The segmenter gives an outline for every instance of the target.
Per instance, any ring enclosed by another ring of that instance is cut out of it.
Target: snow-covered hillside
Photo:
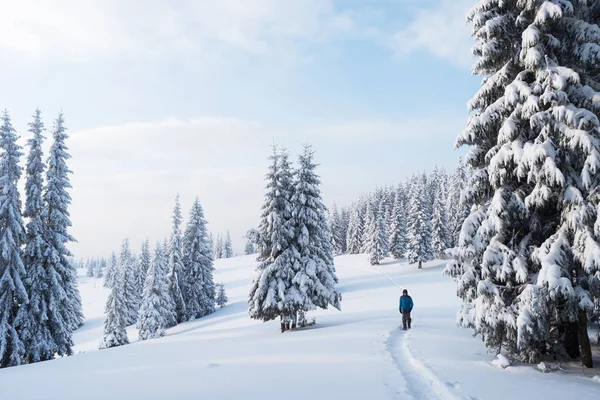
[[[600,397],[600,383],[583,376],[580,371],[543,374],[528,366],[509,367],[506,371],[491,364],[492,359],[478,339],[473,339],[469,332],[455,327],[455,313],[459,304],[452,281],[442,275],[443,262],[428,263],[422,271],[404,263],[389,261],[372,268],[364,255],[336,257],[336,265],[343,295],[342,312],[335,310],[314,312],[318,325],[280,334],[278,321],[263,324],[250,319],[247,314],[247,295],[255,264],[253,256],[216,261],[215,281],[225,283],[230,303],[209,317],[169,329],[165,337],[101,351],[96,350],[102,336],[104,302],[108,293],[100,279],[79,277],[86,323],[75,335],[77,356],[0,370],[1,399],[261,399],[448,399],[563,398],[596,399]],[[398,297],[405,286],[414,298],[413,330],[406,333],[399,329]],[[131,342],[137,340],[137,333],[132,326],[128,331]],[[598,370],[587,370],[588,375],[600,374]]]

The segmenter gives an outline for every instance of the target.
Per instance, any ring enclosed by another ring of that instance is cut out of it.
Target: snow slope
[[[225,284],[231,303],[208,317],[170,329],[164,338],[139,343],[133,326],[128,330],[132,344],[118,348],[96,351],[102,332],[104,302],[108,293],[99,279],[80,277],[86,323],[75,335],[77,355],[53,361],[0,370],[0,399],[261,399],[447,399],[563,398],[596,399],[600,397],[600,383],[585,377],[580,372],[543,374],[528,366],[512,367],[504,370],[494,366],[479,339],[472,339],[470,332],[455,327],[455,313],[459,303],[452,281],[442,275],[442,262],[428,263],[422,271],[411,265],[389,261],[378,267],[370,267],[364,255],[336,257],[336,265],[343,295],[343,311],[332,310],[315,312],[317,326],[280,334],[278,322],[261,323],[248,319],[246,301],[249,284],[254,272],[254,256],[216,261],[215,280]],[[415,301],[412,330],[407,333],[399,329],[398,298],[403,287],[408,288]],[[600,375],[598,370],[588,373]]]

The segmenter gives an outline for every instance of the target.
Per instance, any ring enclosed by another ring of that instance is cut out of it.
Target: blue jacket
[[[410,312],[413,309],[414,305],[413,301],[411,297],[407,295],[404,295],[400,297],[399,302],[399,310],[401,311],[405,310]]]

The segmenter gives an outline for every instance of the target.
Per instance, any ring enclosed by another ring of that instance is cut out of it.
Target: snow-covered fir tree
[[[436,168],[431,178],[431,185],[433,188],[433,193],[430,195],[433,196],[432,223],[432,245],[436,259],[442,259],[446,258],[446,251],[450,246],[447,215],[446,212],[447,199],[446,186],[446,179],[447,179],[445,171]]]
[[[223,247],[223,254],[224,258],[229,258],[233,257],[233,249],[232,242],[229,230],[228,230],[226,234],[226,236]]]
[[[228,301],[228,298],[223,284],[217,284],[218,290],[217,292],[216,303],[219,307],[222,307],[226,305]]]
[[[346,244],[347,242],[347,252],[351,254],[356,254],[360,253],[363,245],[362,240],[362,236],[364,221],[364,217],[362,212],[362,208],[360,203],[354,203],[349,214],[349,222],[348,226]]]
[[[201,204],[198,198],[196,198],[190,211],[189,217],[184,236],[184,261],[186,272],[186,291],[184,294],[186,309],[186,320],[193,320],[207,315],[214,312],[215,304],[215,286],[213,278],[213,273],[214,269],[211,249],[207,234],[206,222]]]
[[[43,198],[45,205],[43,221],[46,246],[44,262],[48,276],[54,276],[56,280],[54,307],[62,313],[62,319],[67,325],[71,333],[82,324],[84,319],[80,295],[77,284],[77,273],[74,264],[71,260],[72,255],[66,245],[75,240],[68,231],[71,226],[70,215],[68,208],[71,202],[71,197],[68,191],[71,187],[69,176],[71,172],[67,165],[67,160],[71,158],[66,144],[67,134],[62,113],[56,119],[53,129],[53,142],[50,149],[46,174],[46,186],[44,190]]]
[[[143,291],[142,302],[136,327],[139,329],[139,338],[142,340],[156,338],[164,335],[164,332],[172,319],[173,310],[175,306],[169,290],[169,283],[167,275],[168,268],[166,255],[161,244],[157,244],[154,255],[148,268]],[[147,240],[143,246],[147,245]]]
[[[310,146],[304,146],[304,152],[299,157],[299,166],[295,173],[293,193],[291,200],[292,210],[292,221],[295,231],[294,237],[292,242],[298,257],[298,265],[293,267],[295,274],[292,283],[297,286],[299,299],[285,300],[286,305],[297,313],[301,311],[305,312],[318,308],[327,309],[330,305],[341,310],[341,296],[335,287],[338,280],[336,274],[334,263],[334,252],[327,223],[327,210],[321,198],[320,185],[320,179],[315,170],[317,166],[313,161],[314,153]],[[292,317],[295,323],[297,317],[294,313]]]
[[[110,348],[130,343],[129,342],[126,329],[129,311],[125,297],[127,292],[126,285],[125,268],[118,267],[115,280],[107,300],[106,307],[106,316],[104,324],[103,338],[99,346],[100,349]]]
[[[329,227],[332,238],[332,243],[334,247],[334,254],[339,255],[344,254],[345,250],[346,232],[343,231],[343,225],[339,211],[337,206],[334,202],[332,210],[329,217]]]
[[[107,266],[107,263],[105,258],[102,258],[101,260],[100,258],[96,264],[95,277],[100,278],[101,278],[104,276],[104,272]]]
[[[169,288],[175,307],[175,318],[170,322],[169,326],[173,326],[178,323],[183,322],[186,316],[185,303],[183,294],[186,289],[184,286],[186,282],[183,278],[184,271],[183,256],[183,245],[181,229],[182,216],[179,198],[177,194],[173,211],[173,229],[169,245],[169,255],[168,270]]]
[[[116,253],[112,252],[105,275],[104,283],[104,287],[111,288],[115,285],[118,273],[118,259]]]
[[[471,147],[466,159],[470,172],[469,182],[464,192],[466,204],[472,207],[469,217],[464,222],[453,261],[445,271],[457,279],[459,296],[464,300],[458,319],[461,325],[473,329],[490,349],[501,349],[521,361],[536,362],[544,353],[565,351],[572,357],[580,357],[585,366],[593,366],[587,330],[588,314],[593,308],[595,292],[590,289],[599,278],[600,230],[598,187],[600,168],[600,150],[597,93],[600,89],[595,58],[600,52],[600,31],[597,24],[598,2],[570,1],[534,1],[506,2],[497,0],[478,2],[468,15],[476,42],[474,53],[478,57],[473,70],[484,77],[482,87],[469,104],[471,114],[466,129],[457,138],[457,145]]]
[[[130,248],[129,241],[126,237],[123,241],[118,261],[118,267],[117,279],[122,279],[124,282],[116,282],[115,285],[121,287],[121,295],[126,314],[125,315],[125,321],[126,325],[130,325],[136,322],[139,310],[140,302],[136,285],[135,266],[135,260]]]
[[[90,277],[94,277],[95,275],[96,268],[96,264],[95,260],[91,259],[88,259],[86,263],[86,276]]]
[[[253,242],[251,240],[247,240],[245,248],[245,254],[248,255],[255,254],[256,251],[255,250]]]
[[[0,199],[0,272],[0,368],[18,365],[22,363],[25,352],[25,347],[17,329],[16,319],[19,306],[28,303],[28,295],[23,281],[26,273],[21,254],[21,247],[26,241],[26,233],[21,213],[21,202],[18,187],[18,182],[22,172],[19,161],[22,154],[21,149],[17,142],[16,132],[12,126],[9,114],[5,109],[2,118],[2,125],[0,129]]]
[[[411,181],[410,199],[408,209],[408,241],[406,257],[410,263],[418,263],[420,269],[423,262],[432,260],[434,257],[432,246],[432,236],[431,219],[427,188],[425,178],[420,176],[415,176]]]
[[[293,178],[288,159],[288,155],[285,151],[281,152],[273,145],[273,155],[268,158],[271,162],[266,179],[266,187],[265,200],[262,208],[261,219],[258,229],[248,233],[255,243],[258,251],[257,261],[259,262],[249,295],[249,313],[251,318],[266,321],[280,318],[283,331],[288,321],[298,310],[297,305],[301,302],[300,295],[292,281],[299,255],[292,243],[294,231],[291,200],[293,193]]]
[[[365,253],[369,255],[369,262],[373,265],[378,265],[382,259],[387,256],[387,241],[385,224],[384,220],[385,212],[385,205],[383,201],[381,201],[377,215],[373,209],[373,205],[369,204],[367,213],[368,217],[369,225],[367,229],[367,235],[365,245]]]
[[[26,267],[26,278],[24,282],[30,301],[20,307],[17,319],[18,333],[24,344],[25,353],[24,360],[28,362],[35,362],[48,360],[57,355],[62,356],[71,354],[72,341],[70,329],[55,306],[60,296],[62,288],[55,275],[49,275],[44,262],[45,258],[44,252],[48,246],[45,241],[43,216],[44,210],[44,203],[42,198],[44,166],[42,147],[44,137],[42,133],[44,128],[41,118],[41,111],[37,109],[29,126],[29,131],[33,136],[28,140],[29,154],[27,159],[25,188],[26,194],[24,216],[29,219],[26,228],[26,241],[23,253],[23,260]]]
[[[402,258],[406,252],[407,248],[407,209],[407,202],[405,190],[402,185],[399,185],[394,200],[394,204],[391,217],[389,247],[391,255],[396,259]]]
[[[469,214],[469,209],[461,195],[467,183],[467,173],[462,158],[460,158],[455,171],[450,180],[448,197],[447,198],[447,211],[449,238],[449,245],[451,248],[458,246],[459,240],[459,235],[464,221]]]
[[[136,265],[136,285],[141,296],[145,286],[146,277],[152,261],[152,257],[149,240],[145,239],[142,243],[140,255]]]
[[[215,260],[216,259],[220,259],[224,257],[224,245],[222,237],[218,234],[215,242],[214,255]]]

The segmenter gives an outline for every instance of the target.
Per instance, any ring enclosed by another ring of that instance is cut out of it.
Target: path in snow
[[[450,383],[445,383],[412,354],[408,344],[412,331],[404,332],[398,326],[390,331],[385,344],[386,351],[388,352],[395,366],[400,372],[406,384],[405,391],[411,397],[418,400],[454,400],[459,398],[450,392],[449,387],[454,386]],[[366,271],[374,272],[385,278],[393,285],[403,291],[404,287],[396,282],[393,278],[374,267],[370,266],[364,266],[355,261],[356,267]],[[395,382],[388,382],[387,385],[392,386]]]

